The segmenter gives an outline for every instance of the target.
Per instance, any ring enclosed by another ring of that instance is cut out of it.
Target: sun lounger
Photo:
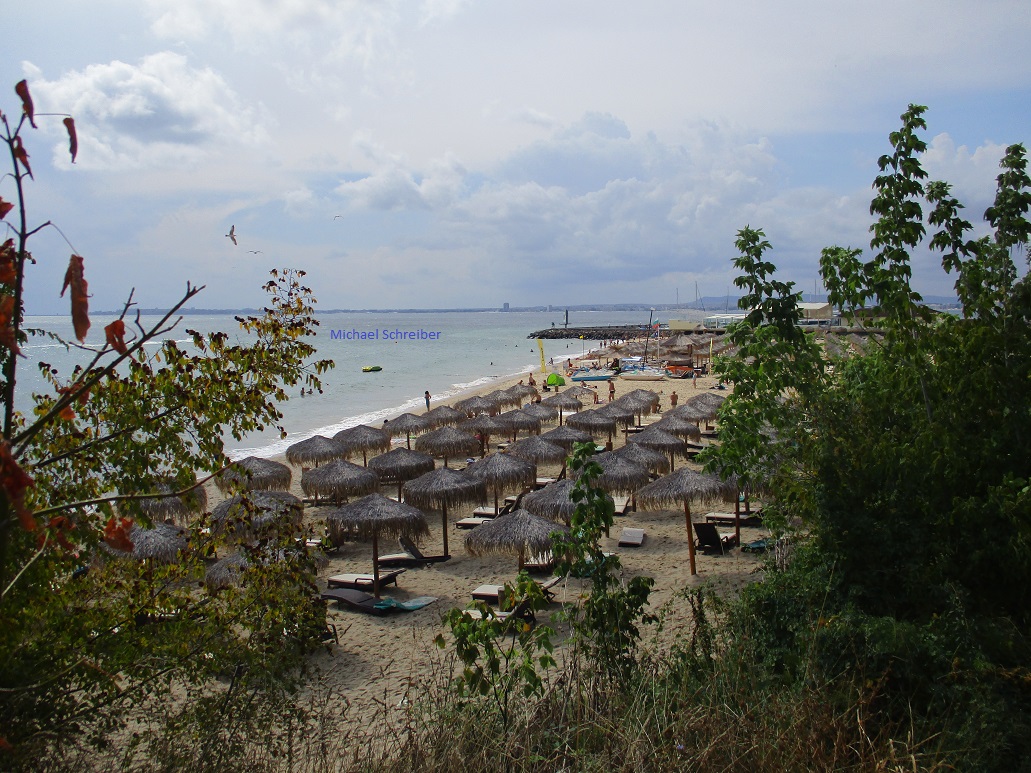
[[[631,498],[626,496],[620,496],[616,497],[613,497],[615,508],[615,515],[624,516],[631,510]]]
[[[535,556],[525,561],[523,568],[529,573],[539,573],[550,572],[554,565],[554,558],[550,553],[542,556]]]
[[[736,517],[734,513],[718,513],[714,512],[706,514],[706,522],[724,526],[734,526]],[[755,512],[747,514],[743,513],[740,514],[740,524],[743,526],[756,526],[761,524],[761,517]]]
[[[496,611],[489,609],[486,614],[479,609],[469,609],[463,610],[463,613],[476,620],[481,620],[488,616],[491,616],[500,621],[519,620],[531,627],[536,626],[536,619],[534,611],[528,600],[524,600],[513,609],[509,611]]]
[[[708,549],[719,550],[722,554],[728,549],[736,545],[736,535],[732,532],[720,532],[713,523],[695,523],[694,528],[697,538],[696,543],[696,547],[703,549]]]
[[[362,590],[373,588],[374,578],[372,574],[339,574],[327,578],[328,588],[346,588]],[[403,567],[392,571],[380,573],[380,588],[390,584],[397,585],[397,577],[406,571]]]
[[[535,488],[539,489],[551,483],[556,482],[557,478],[547,477],[537,477],[535,481]]]
[[[493,520],[493,516],[487,517],[474,516],[461,519],[456,522],[456,527],[462,529],[471,529]]]
[[[642,546],[645,537],[645,533],[644,529],[638,528],[624,528],[619,538],[618,545],[622,547],[638,547]]]
[[[485,584],[476,588],[472,593],[473,599],[483,601],[489,603],[498,603],[500,593],[504,587],[503,585]],[[537,584],[545,596],[549,601],[554,601],[554,593],[550,590],[561,581],[561,577],[554,576],[546,580]]]
[[[419,597],[404,601],[384,597],[377,599],[373,596],[360,590],[345,588],[335,588],[324,591],[321,595],[324,600],[337,602],[343,607],[368,614],[382,616],[392,611],[415,611],[435,602],[437,597]]]
[[[383,567],[416,566],[420,566],[449,560],[451,556],[426,556],[422,554],[418,547],[405,536],[399,537],[399,543],[406,552],[385,555],[379,557],[379,564]]]

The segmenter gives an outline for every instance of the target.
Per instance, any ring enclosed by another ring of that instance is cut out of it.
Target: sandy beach
[[[400,600],[423,596],[435,596],[438,601],[412,613],[403,612],[382,617],[367,615],[329,605],[327,617],[339,633],[339,646],[330,646],[313,657],[324,684],[354,711],[376,711],[404,705],[412,687],[431,679],[442,658],[432,640],[445,629],[440,619],[450,608],[470,606],[472,590],[481,584],[511,582],[517,574],[516,556],[472,557],[465,549],[464,538],[469,532],[456,528],[456,521],[470,514],[473,505],[448,510],[450,560],[408,570],[382,594]],[[690,576],[688,542],[683,509],[647,510],[641,507],[625,516],[618,516],[610,537],[602,539],[602,549],[618,554],[626,578],[644,574],[656,580],[650,600],[653,613],[668,605],[671,615],[666,633],[688,619],[683,607],[674,603],[677,592],[706,583],[728,593],[757,578],[762,559],[736,548],[724,555],[697,553],[697,576]],[[713,377],[700,377],[694,382],[688,379],[645,382],[615,379],[616,397],[641,387],[660,394],[662,411],[669,409],[671,392],[676,391],[681,402],[716,385]],[[343,573],[372,573],[372,551],[370,543],[347,543],[331,556],[328,568],[320,573],[319,586],[325,589],[327,576]],[[426,514],[431,534],[418,544],[426,555],[443,553],[441,515],[435,510]],[[557,587],[557,603],[537,619],[548,620],[561,602],[575,599],[580,590],[579,580],[567,579]],[[618,536],[623,527],[643,528],[647,537],[640,548],[617,547]],[[447,402],[508,387],[527,379],[525,375],[496,381],[460,396],[451,397]],[[305,522],[320,531],[323,507],[306,506]],[[698,508],[693,520],[704,521],[707,510],[733,511],[733,504]],[[761,528],[742,528],[742,544],[765,535]],[[292,493],[303,498],[299,483],[302,470],[293,465]],[[557,476],[560,465],[537,467],[540,476]],[[600,401],[608,403],[608,383],[598,382]],[[223,498],[215,487],[208,486],[212,504]],[[385,484],[380,491],[397,496],[396,484]],[[625,444],[625,436],[621,431],[613,442],[616,449]],[[396,552],[396,544],[381,544],[381,553]],[[697,464],[677,459],[677,465],[701,469]],[[653,640],[653,631],[645,629],[643,643]],[[644,423],[660,419],[662,414],[652,414]],[[544,381],[539,371],[533,374],[538,383]],[[395,447],[404,444],[404,438],[395,439]]]

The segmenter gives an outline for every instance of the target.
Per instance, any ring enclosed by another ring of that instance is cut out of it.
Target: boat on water
[[[370,366],[362,366],[362,372],[377,372],[382,371],[382,367],[377,365]]]

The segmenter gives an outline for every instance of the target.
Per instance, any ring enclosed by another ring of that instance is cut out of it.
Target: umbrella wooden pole
[[[675,470],[674,459],[675,454],[672,450],[670,453],[670,471],[671,473]]]
[[[690,573],[692,576],[696,575],[696,562],[695,543],[689,506],[689,502],[685,498],[685,514],[689,543],[689,555]]]
[[[398,483],[398,496],[397,501],[400,502],[402,501],[402,492],[403,482],[399,480]]]
[[[443,555],[449,555],[448,548],[448,525],[446,504],[442,503],[441,507],[442,511],[443,529]]]
[[[735,532],[737,545],[741,545],[741,537],[740,533],[741,523],[740,525],[741,517],[741,497],[739,491],[735,500]]]
[[[375,598],[379,598],[380,594],[379,572],[378,561],[378,532],[374,532],[373,537],[373,573],[374,581],[373,586]]]

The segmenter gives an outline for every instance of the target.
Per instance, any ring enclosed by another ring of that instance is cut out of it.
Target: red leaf
[[[64,420],[70,420],[74,419],[76,414],[70,406],[66,406],[58,412],[58,417]]]
[[[59,545],[70,552],[74,552],[75,548],[66,537],[66,532],[74,530],[75,526],[74,522],[66,516],[60,515],[52,517],[49,523],[49,528],[53,533],[55,538]]]
[[[127,347],[124,341],[125,331],[125,326],[123,320],[117,319],[105,327],[106,343],[121,354],[127,354]]]
[[[0,219],[5,218],[8,213],[14,208],[14,204],[4,200],[0,196]]]
[[[78,145],[76,129],[74,119],[70,117],[65,117],[63,121],[69,136],[69,150],[71,157],[71,162],[74,163],[77,155]]]
[[[9,442],[5,441],[0,444],[0,488],[5,494],[19,518],[22,526],[28,531],[36,530],[36,523],[24,502],[26,490],[33,485],[33,480],[18,464],[11,454],[11,448]]]
[[[84,277],[84,270],[83,257],[73,254],[70,259],[61,293],[62,298],[66,289],[71,288],[71,314],[76,337],[80,342],[84,342],[90,326],[88,315],[88,284]]]
[[[20,348],[17,343],[13,324],[11,324],[14,307],[14,300],[13,296],[0,296],[0,345],[4,346],[16,355],[20,353]]]
[[[0,246],[0,282],[10,284],[14,284],[16,278],[15,259],[14,244],[13,239],[9,239]]]
[[[60,386],[55,389],[60,395],[66,395],[70,394],[78,388],[76,384],[69,386]],[[80,405],[85,405],[89,398],[90,390],[86,389],[79,393],[76,398]]]
[[[26,150],[25,150],[20,136],[15,136],[14,139],[13,151],[17,161],[21,163],[31,178],[34,179],[28,160],[28,155]]]
[[[23,110],[33,128],[37,128],[34,119],[34,105],[28,87],[27,81],[23,79],[15,85],[15,91],[22,101]]]
[[[133,524],[133,519],[129,518],[123,518],[119,519],[115,516],[111,516],[106,525],[104,531],[104,541],[112,548],[126,552],[130,552],[134,549],[134,545],[128,536]]]

